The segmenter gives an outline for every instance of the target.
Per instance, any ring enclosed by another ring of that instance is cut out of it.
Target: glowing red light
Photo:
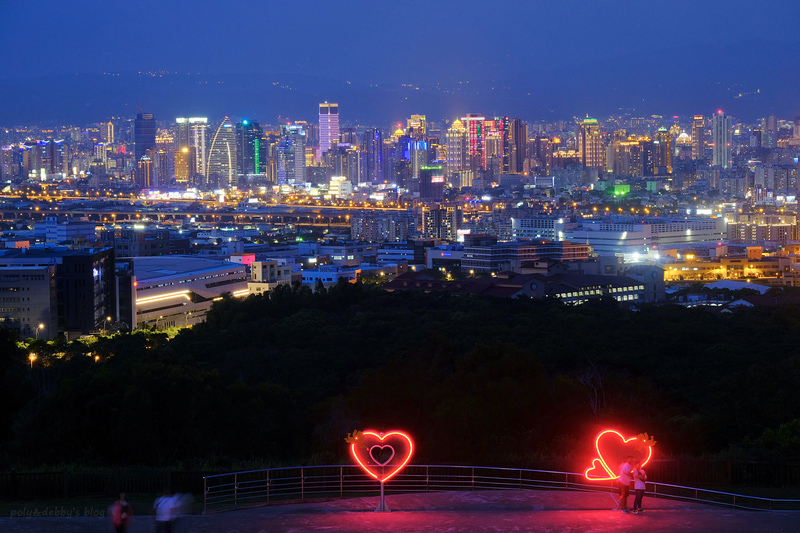
[[[384,433],[378,433],[372,430],[363,432],[364,442],[358,444],[353,442],[350,447],[351,454],[360,467],[369,475],[382,483],[392,478],[404,468],[411,458],[413,451],[413,443],[409,435],[401,431],[392,431]],[[388,456],[384,451],[388,451]]]
[[[647,446],[647,450],[637,454],[632,444],[621,457],[618,450],[627,448],[626,444],[639,440],[637,436],[626,438],[619,432],[613,429],[606,429],[598,434],[595,440],[595,449],[598,456],[593,459],[591,465],[584,472],[584,476],[591,481],[608,481],[617,479],[617,474],[609,465],[609,460],[613,464],[621,463],[627,455],[633,455],[642,460],[642,467],[649,463],[652,457],[652,445]]]

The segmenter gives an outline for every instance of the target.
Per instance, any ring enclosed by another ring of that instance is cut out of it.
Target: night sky
[[[389,122],[416,111],[439,117],[468,112],[511,114],[532,120],[610,113],[622,107],[642,113],[691,114],[723,107],[750,119],[770,113],[800,115],[800,70],[798,66],[800,1],[705,0],[701,2],[600,1],[596,2],[475,1],[439,2],[411,0],[402,2],[364,1],[337,2],[151,1],[2,2],[0,6],[2,123],[53,120],[100,120],[107,115],[130,116],[140,105],[164,117],[188,114],[252,116],[267,123],[288,117],[307,120],[315,116],[317,100],[340,101],[343,120]]]

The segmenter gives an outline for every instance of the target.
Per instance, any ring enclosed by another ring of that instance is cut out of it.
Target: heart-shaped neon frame
[[[358,449],[356,443],[352,443],[350,448],[351,454],[360,467],[369,475],[382,483],[392,478],[404,468],[411,458],[413,451],[413,443],[409,435],[401,431],[392,431],[384,433],[379,433],[370,430],[362,432],[366,440],[377,439],[377,444],[371,445],[365,441]],[[404,457],[396,464],[391,466],[388,472],[382,472],[376,469],[384,470],[391,461],[397,457],[397,452],[395,447],[388,444],[379,444],[391,437],[398,437],[407,443],[407,449]],[[392,449],[393,453],[389,460],[381,465],[372,455],[372,449],[376,447],[382,448],[388,446]],[[360,457],[359,450],[367,450],[366,457]]]
[[[393,446],[386,444],[388,445],[374,445],[369,448],[369,456],[377,465],[382,466],[386,466],[393,459],[395,455],[395,451]],[[390,451],[391,449],[391,454],[388,459],[382,462],[377,459],[373,452],[377,448],[381,450],[388,447]]]
[[[636,437],[630,437],[626,439],[620,432],[612,429],[606,429],[598,434],[595,440],[595,447],[598,457],[594,458],[591,465],[584,472],[584,476],[591,481],[608,481],[617,479],[618,477],[607,463],[600,449],[600,441],[603,436],[610,433],[616,434],[624,445],[638,438]],[[648,463],[652,457],[652,446],[648,446],[648,452],[647,457],[641,464],[642,467]],[[602,468],[600,475],[593,474],[595,470],[599,470]]]

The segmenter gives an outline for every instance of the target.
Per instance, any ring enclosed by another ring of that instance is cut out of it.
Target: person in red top
[[[133,514],[131,505],[126,500],[126,495],[123,491],[119,496],[119,499],[113,504],[111,513],[112,517],[112,522],[117,533],[124,533],[128,530],[128,526],[132,518]]]

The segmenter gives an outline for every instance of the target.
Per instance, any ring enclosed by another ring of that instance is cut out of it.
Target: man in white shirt
[[[618,484],[620,499],[617,509],[624,513],[628,513],[627,504],[627,498],[629,493],[631,481],[633,480],[632,473],[634,461],[634,456],[628,456],[627,461],[620,465],[619,470]]]

